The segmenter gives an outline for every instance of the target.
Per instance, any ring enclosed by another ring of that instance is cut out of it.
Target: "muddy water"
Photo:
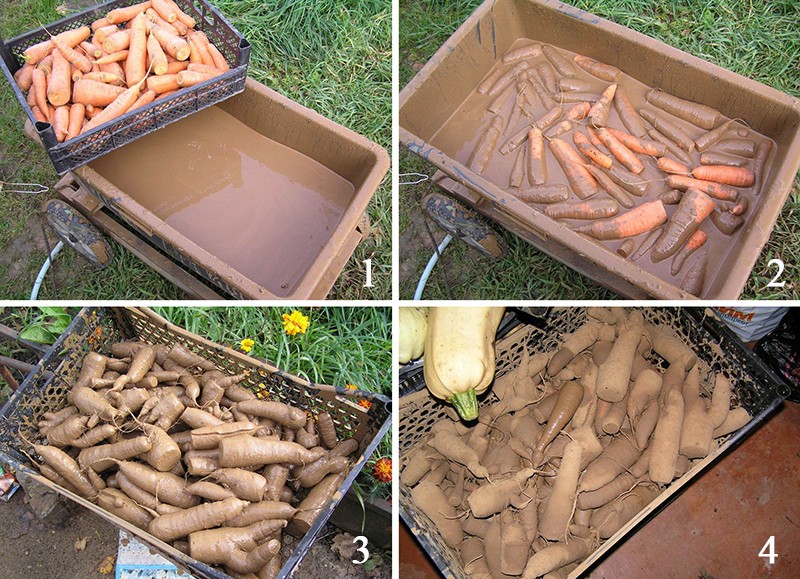
[[[431,144],[468,167],[473,152],[495,115],[487,109],[498,95],[480,94],[475,89],[431,139]],[[708,250],[709,259],[703,295],[715,284],[717,276],[721,282],[728,274],[722,267],[727,256],[740,250],[742,233],[748,226],[747,222],[732,236],[723,235],[708,218],[700,227],[709,237],[702,249],[689,257],[676,277],[670,274],[672,258],[654,264],[647,253],[635,263],[660,278],[678,286],[700,251]],[[509,179],[518,153],[527,154],[527,144],[504,156],[498,151],[507,139],[542,116],[547,110],[537,98],[535,107],[528,108],[513,126],[509,123],[516,100],[516,91],[511,90],[498,113],[502,116],[505,130],[498,140],[497,147],[483,175],[488,180],[509,192],[516,193],[517,189],[509,187]],[[679,126],[693,138],[698,138],[707,131],[669,114],[646,102],[645,95],[651,88],[623,74],[618,84],[624,87],[635,108],[647,108]],[[639,177],[649,182],[646,195],[632,198],[637,205],[654,199],[667,188],[665,182],[666,175],[656,168],[656,159],[638,154],[646,167]],[[547,182],[568,185],[565,175],[552,154],[547,150]],[[592,93],[598,95],[610,84],[591,75],[576,66],[576,78],[590,83]],[[739,138],[745,133],[737,134],[737,130],[746,131],[746,138],[751,139],[757,144],[766,137],[735,123],[723,138]],[[744,217],[748,218],[756,210],[758,199],[750,188],[739,188],[740,196],[748,196],[751,206]],[[612,104],[607,126],[627,132]],[[593,240],[615,252],[624,240],[603,241]],[[532,41],[521,37],[510,47],[509,52]],[[544,55],[528,60],[532,67],[548,61]],[[504,64],[499,60],[486,76],[491,75],[497,68],[510,69],[512,65]],[[588,223],[584,221],[564,219],[562,223],[571,227]],[[767,175],[777,147],[774,143],[765,170]],[[559,137],[575,148],[572,139],[573,131]],[[693,167],[699,165],[700,152],[695,151],[691,154]],[[575,53],[558,48],[560,53],[571,60]],[[673,214],[677,205],[666,205],[668,216]],[[637,247],[646,238],[644,234],[634,238]],[[586,120],[576,128],[586,135]],[[563,103],[565,111],[577,103]],[[752,159],[748,159],[746,167],[753,168]],[[572,194],[570,201],[578,201],[578,197]],[[716,151],[716,144],[706,151]],[[521,189],[529,186],[525,179]],[[600,197],[606,193],[600,188]],[[533,206],[541,210],[543,205]],[[620,212],[628,211],[620,206]]]
[[[92,168],[186,237],[249,278],[282,298],[291,294],[320,253],[335,230],[354,194],[353,185],[316,161],[270,139],[248,127],[229,114],[215,107],[211,107],[126,146],[92,163]]]

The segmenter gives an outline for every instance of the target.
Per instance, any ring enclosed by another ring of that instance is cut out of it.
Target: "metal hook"
[[[49,191],[49,187],[35,183],[13,183],[0,181],[0,192],[5,191],[11,193],[19,193],[35,195],[41,193],[45,193]],[[6,188],[9,186],[13,187],[10,189]]]

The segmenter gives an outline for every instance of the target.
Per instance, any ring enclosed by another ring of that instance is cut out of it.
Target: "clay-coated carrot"
[[[739,215],[735,215],[731,212],[722,210],[718,208],[711,216],[712,221],[719,231],[726,235],[731,235],[743,225],[744,221],[743,217]]]
[[[573,130],[575,125],[573,121],[569,120],[564,120],[555,125],[548,130],[545,135],[548,139],[552,139],[566,134]]]
[[[530,128],[528,127],[523,127],[506,140],[500,147],[499,151],[502,155],[506,155],[514,151],[527,140]]]
[[[619,239],[636,236],[649,231],[667,222],[667,215],[666,210],[662,202],[657,199],[643,204],[627,212],[608,220],[600,221],[574,229],[579,233],[583,233],[600,240]]]
[[[575,150],[571,148],[567,142],[557,138],[550,140],[549,147],[551,151],[561,167],[573,191],[580,199],[584,199],[597,193],[598,189],[597,183],[592,176],[583,165],[583,161]]]
[[[692,171],[692,176],[697,179],[731,185],[737,187],[748,187],[754,184],[755,178],[753,171],[745,167],[735,167],[720,165],[701,165],[696,167]]]
[[[631,256],[631,261],[636,261],[641,258],[644,254],[648,252],[660,237],[663,231],[663,227],[659,227],[650,231],[638,248]]]
[[[613,162],[610,157],[592,145],[588,138],[581,131],[576,131],[573,135],[573,140],[579,151],[588,158],[602,167],[607,169],[611,167]]]
[[[691,172],[691,168],[689,166],[667,157],[660,157],[657,161],[657,168],[662,171],[671,174],[685,175],[689,176]]]
[[[747,165],[747,160],[741,157],[715,151],[710,151],[700,154],[700,165],[722,165],[736,167],[741,167]]]
[[[633,239],[629,238],[621,243],[615,252],[622,257],[626,258],[631,255],[635,247],[635,243]]]
[[[575,76],[576,72],[575,68],[571,62],[557,51],[553,46],[547,45],[542,45],[542,52],[561,76],[570,78]]]
[[[151,2],[150,0],[138,4],[112,10],[108,13],[106,17],[109,23],[114,24],[118,24],[130,21],[138,14],[146,10],[151,7]]]
[[[667,188],[658,194],[657,197],[659,199],[666,205],[677,205],[680,201],[683,196],[683,192],[676,189],[671,189]]]
[[[610,115],[611,104],[617,89],[617,84],[611,84],[602,92],[600,99],[591,106],[588,116],[592,125],[596,127],[605,127],[607,124],[609,113]]]
[[[592,103],[596,101],[597,97],[596,93],[584,92],[559,92],[554,95],[554,101],[560,103],[588,102]]]
[[[72,99],[74,103],[104,107],[110,105],[118,96],[124,92],[124,88],[89,79],[80,79],[73,87]]]
[[[621,75],[621,71],[617,68],[582,55],[577,55],[572,58],[576,64],[591,75],[611,83],[616,83]]]
[[[628,193],[624,189],[618,185],[604,172],[598,167],[587,165],[586,168],[598,182],[601,187],[614,199],[623,207],[627,209],[634,207],[635,203]]]
[[[500,115],[496,115],[480,139],[472,155],[469,163],[469,167],[478,174],[482,174],[488,166],[503,128],[503,120]]]
[[[666,153],[667,149],[664,144],[645,140],[611,127],[608,127],[608,131],[612,133],[615,137],[633,152],[647,155],[655,157],[663,157]]]
[[[636,174],[641,173],[644,169],[644,165],[634,153],[623,144],[612,134],[606,129],[601,127],[597,129],[597,136],[609,150],[627,169]]]
[[[680,288],[693,296],[700,297],[704,286],[706,273],[708,262],[708,252],[704,250],[699,254],[682,281]]]
[[[531,43],[510,51],[503,56],[502,61],[507,64],[514,63],[526,59],[532,59],[536,58],[542,54],[542,46],[538,43]]]
[[[530,185],[543,185],[547,180],[547,171],[544,144],[544,138],[541,129],[535,126],[530,129],[529,134],[528,167],[528,181]]]
[[[180,61],[189,59],[190,49],[188,43],[179,36],[173,34],[166,29],[158,26],[153,26],[151,30],[151,34],[155,35],[165,52]]]
[[[621,86],[617,88],[614,98],[614,105],[623,124],[631,135],[641,138],[646,135],[646,130],[642,120],[636,111],[624,88]]]
[[[735,201],[738,196],[738,191],[729,186],[715,182],[705,181],[681,175],[670,175],[666,181],[666,185],[671,188],[685,191],[691,188],[697,189],[717,199],[729,201]]]
[[[517,63],[498,77],[494,84],[488,89],[487,94],[490,96],[495,96],[505,90],[508,86],[513,84],[523,72],[529,69],[529,64],[523,61]]]
[[[515,83],[511,83],[502,91],[497,94],[490,103],[487,108],[488,111],[494,114],[498,114],[505,105],[511,98],[514,93],[515,87]],[[189,62],[193,64],[202,64],[202,58],[197,48],[197,45],[189,39],[190,53]],[[515,101],[517,97],[513,97]]]
[[[125,72],[126,80],[129,85],[138,83],[145,77],[147,69],[147,22],[144,14],[140,12],[133,18],[130,35],[129,52],[128,57],[125,62]]]
[[[42,113],[49,121],[50,119],[49,108],[47,104],[47,80],[44,73],[41,69],[37,68],[33,71],[32,78],[32,90],[34,93],[35,102]]]
[[[717,143],[716,150],[726,153],[737,155],[749,158],[753,158],[755,153],[756,147],[753,141],[749,139],[732,138],[722,140]]]
[[[563,78],[558,81],[558,89],[562,92],[589,92],[592,88],[592,84],[585,80],[573,78]]]
[[[677,276],[683,267],[684,263],[691,254],[702,246],[706,242],[708,235],[699,229],[692,234],[680,250],[674,257],[670,269],[671,276]]]
[[[527,203],[536,204],[549,204],[564,201],[569,198],[570,192],[567,186],[560,184],[544,184],[522,189],[515,193],[518,198]]]
[[[549,205],[542,210],[545,214],[554,219],[578,219],[582,220],[597,219],[602,219],[615,216],[619,211],[619,205],[612,199],[594,199],[575,202],[560,203]]]
[[[69,102],[71,95],[71,85],[70,64],[62,54],[60,50],[54,50],[53,55],[53,68],[47,83],[47,93],[48,101],[56,107],[62,106]]]
[[[745,195],[740,195],[735,205],[728,210],[732,215],[740,216],[747,212],[749,205],[749,198]]]
[[[501,65],[493,70],[487,75],[484,78],[478,86],[476,90],[478,94],[486,94],[489,90],[506,71]]]
[[[692,163],[692,158],[688,153],[679,147],[672,141],[656,129],[651,129],[647,131],[647,133],[653,141],[663,144],[672,155],[682,162],[688,165]]]
[[[535,69],[539,76],[542,84],[550,94],[557,92],[557,87],[556,74],[551,65],[547,62],[542,62],[536,65]]]
[[[547,109],[554,107],[556,103],[541,83],[532,75],[528,78],[528,82],[535,92],[543,106]]]
[[[670,218],[663,234],[654,247],[651,253],[651,260],[655,263],[662,261],[672,256],[714,211],[715,204],[713,199],[700,191],[690,188],[683,196],[676,210]]]
[[[82,127],[85,116],[85,106],[80,103],[75,103],[71,105],[69,113],[69,118],[67,134],[67,140],[78,136]]]
[[[564,114],[564,118],[570,120],[581,120],[586,118],[589,114],[592,107],[590,103],[585,101],[577,104],[573,106],[566,110]]]
[[[753,185],[753,191],[757,196],[761,191],[764,185],[765,175],[765,164],[772,147],[772,141],[764,139],[760,142],[755,154],[754,164],[755,182]]]
[[[646,99],[648,102],[677,117],[687,121],[701,128],[709,130],[714,128],[721,118],[721,113],[715,109],[706,105],[683,99],[653,87],[647,94]]]
[[[557,105],[552,108],[535,122],[535,126],[542,130],[544,130],[550,126],[554,123],[560,118],[563,113],[563,109],[561,105]]]
[[[525,178],[525,158],[526,156],[524,147],[518,151],[509,178],[509,188],[519,188]]]
[[[733,120],[731,119],[721,124],[712,130],[702,135],[695,140],[697,150],[702,152],[704,151],[719,141],[731,127]]]
[[[695,144],[692,138],[682,129],[675,124],[665,119],[651,110],[643,108],[638,111],[640,115],[656,129],[662,133],[682,149],[690,153],[694,150]]]

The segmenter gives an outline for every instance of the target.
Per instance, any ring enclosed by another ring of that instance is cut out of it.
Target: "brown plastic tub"
[[[624,296],[636,299],[683,299],[693,297],[680,288],[552,220],[456,160],[456,151],[434,145],[436,134],[459,109],[473,90],[511,45],[524,38],[553,45],[564,50],[582,54],[617,67],[638,82],[714,107],[727,117],[744,119],[754,131],[774,140],[777,150],[773,152],[764,186],[750,217],[712,279],[707,278],[701,297],[708,299],[734,299],[738,298],[786,200],[800,164],[800,100],[709,63],[632,30],[554,0],[486,0],[445,43],[400,94],[400,141],[410,150],[428,160],[463,187],[454,187],[477,209],[553,257]]]
[[[362,238],[358,227],[369,202],[389,167],[389,155],[378,145],[248,78],[244,93],[173,124],[73,171],[78,181],[136,231],[191,270],[203,276],[230,295],[240,299],[324,299]]]

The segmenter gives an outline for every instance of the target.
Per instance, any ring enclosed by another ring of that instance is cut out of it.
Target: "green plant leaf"
[[[52,321],[48,320],[43,325],[47,330],[57,335],[62,334],[68,327],[72,320],[71,316],[67,314],[60,314],[53,317]]]
[[[32,325],[25,328],[20,332],[19,337],[24,340],[37,343],[46,344],[53,344],[58,337],[40,325]]]
[[[42,313],[47,316],[57,317],[62,316],[66,316],[71,318],[64,307],[50,307],[40,306],[39,308]]]

